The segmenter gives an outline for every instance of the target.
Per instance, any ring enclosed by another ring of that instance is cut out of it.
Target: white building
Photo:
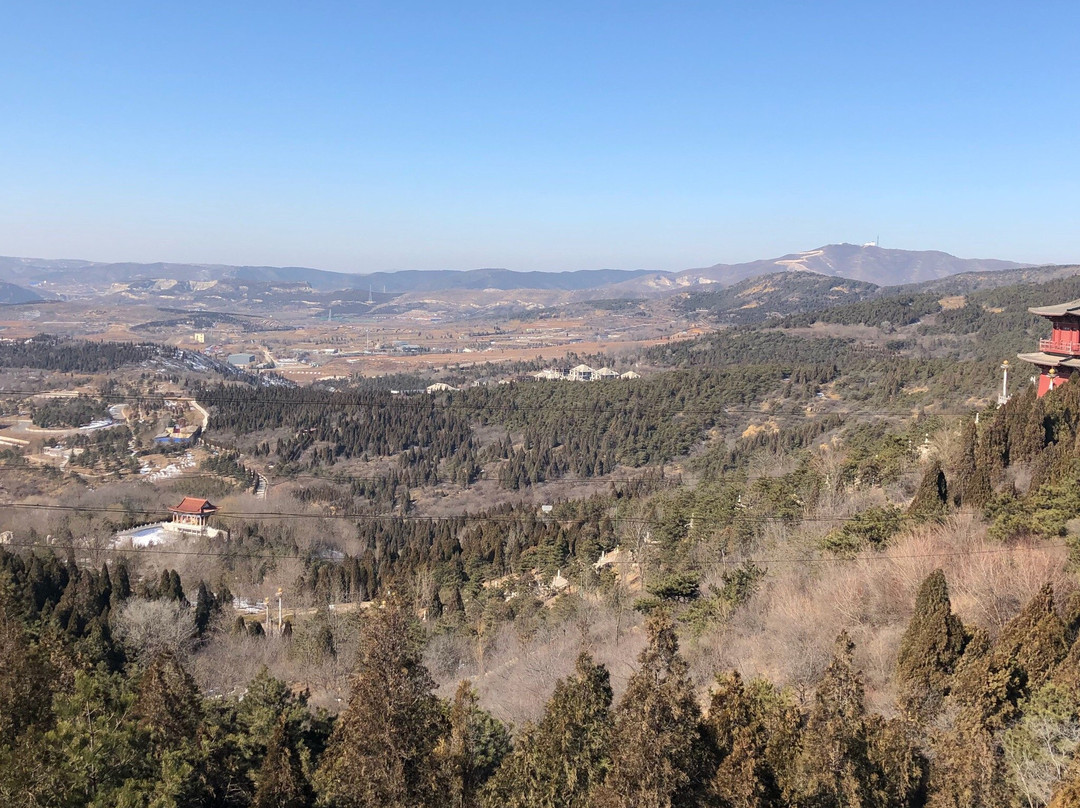
[[[532,377],[537,380],[559,380],[565,378],[563,372],[557,369],[545,369],[532,374]]]
[[[592,380],[596,371],[588,365],[582,364],[571,369],[568,374],[568,379],[575,381],[588,381]]]

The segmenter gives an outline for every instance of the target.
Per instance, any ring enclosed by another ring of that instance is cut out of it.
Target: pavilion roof
[[[1063,366],[1071,368],[1080,368],[1080,358],[1054,355],[1043,352],[1035,352],[1031,353],[1023,353],[1017,355],[1019,359],[1038,365],[1054,367]]]
[[[1080,299],[1075,300],[1060,304],[1041,307],[1032,307],[1028,309],[1030,313],[1046,317],[1064,316],[1070,314],[1074,314],[1080,316]]]
[[[169,508],[171,512],[175,513],[197,515],[206,515],[215,512],[219,509],[208,500],[194,497],[184,497],[179,505]]]

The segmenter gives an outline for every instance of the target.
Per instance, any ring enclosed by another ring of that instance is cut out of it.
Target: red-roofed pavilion
[[[1050,319],[1053,329],[1050,338],[1040,340],[1039,352],[1018,354],[1019,359],[1035,364],[1040,370],[1037,391],[1038,397],[1067,381],[1075,370],[1080,369],[1080,299],[1052,306],[1029,308],[1029,312]]]
[[[184,497],[179,505],[169,508],[174,523],[198,526],[205,526],[209,517],[219,509],[208,500],[192,497]]]

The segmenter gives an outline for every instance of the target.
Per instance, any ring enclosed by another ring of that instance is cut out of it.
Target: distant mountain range
[[[20,304],[38,302],[42,301],[44,297],[33,291],[11,283],[0,281],[0,305]]]
[[[222,285],[214,296],[237,299],[256,294],[264,296],[269,288],[298,293],[306,288],[316,292],[372,290],[380,296],[470,290],[541,290],[555,292],[601,292],[616,297],[651,297],[713,285],[727,287],[758,276],[784,272],[808,272],[883,286],[893,286],[941,279],[961,273],[986,272],[1021,269],[1032,265],[992,259],[961,259],[943,252],[886,249],[871,245],[838,244],[772,259],[672,272],[603,269],[560,272],[520,272],[503,269],[479,269],[466,271],[424,270],[351,274],[301,267],[266,267],[165,263],[101,263],[85,261],[0,257],[0,280],[13,287],[0,289],[0,302],[28,302],[45,297],[87,297],[111,294],[141,297],[190,295]],[[25,301],[14,299],[24,293],[29,296]]]

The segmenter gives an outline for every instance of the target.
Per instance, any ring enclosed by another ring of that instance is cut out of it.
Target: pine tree
[[[163,651],[155,657],[139,680],[137,693],[136,712],[141,727],[146,730],[151,741],[157,748],[172,748],[186,741],[193,742],[199,729],[202,713],[202,705],[195,682],[170,651]]]
[[[968,492],[976,475],[978,467],[976,454],[977,450],[978,436],[977,427],[973,419],[963,422],[959,442],[959,451],[956,460],[953,475],[952,493],[954,505],[968,504]]]
[[[974,805],[1009,806],[1013,794],[999,733],[1018,715],[1018,703],[1026,694],[1026,674],[1014,661],[995,653],[983,631],[975,630],[957,667],[946,704],[952,708],[941,713],[951,721],[932,735],[934,765],[930,773],[928,808],[967,808]]]
[[[480,804],[479,791],[511,748],[509,732],[504,725],[488,713],[477,706],[478,698],[476,692],[467,681],[461,681],[449,709],[449,733],[436,751],[441,767],[440,779],[444,786],[447,799],[445,804],[450,808],[474,808]]]
[[[111,603],[113,610],[120,603],[130,597],[131,593],[131,587],[127,563],[122,557],[117,563],[115,567],[115,579],[111,596]]]
[[[798,792],[797,804],[811,806],[836,806],[840,808],[910,808],[921,804],[926,779],[927,763],[899,721],[888,721],[866,713],[862,677],[853,667],[854,646],[845,631],[837,638],[835,655],[819,683],[802,735],[803,741],[795,766],[796,780],[792,788]]]
[[[765,680],[756,680],[745,686],[737,671],[717,676],[705,727],[717,765],[710,787],[710,793],[720,806],[734,808],[779,808],[790,804],[788,785],[792,751],[798,747],[801,716],[797,708]]]
[[[1065,625],[1055,610],[1052,584],[1045,584],[1018,615],[1005,626],[994,645],[992,653],[1001,661],[1012,660],[1025,672],[1028,689],[1035,690],[1048,679],[1057,663],[1065,657],[1069,650]]]
[[[437,699],[432,693],[435,684],[421,662],[415,626],[400,604],[392,603],[366,617],[362,624],[359,659],[352,680],[349,704],[339,717],[316,776],[316,786],[322,800],[342,808],[416,808],[440,805],[444,796],[438,790],[436,764],[433,752],[446,730],[445,719]]]
[[[700,721],[700,712],[689,677],[687,664],[678,653],[678,642],[670,616],[662,614],[652,618],[648,625],[649,643],[639,657],[640,669],[631,677],[616,712],[611,744],[610,770],[597,794],[596,805],[602,808],[671,808],[695,804],[695,788],[702,786],[703,750]]]
[[[169,570],[165,568],[162,572],[157,583],[156,594],[151,595],[151,597],[169,599],[173,599],[171,588],[171,578],[169,574]]]
[[[945,475],[940,462],[935,460],[930,465],[925,472],[907,512],[910,517],[919,521],[923,521],[942,518],[948,511],[948,488]]]
[[[50,685],[53,673],[46,657],[30,643],[30,638],[20,621],[14,615],[15,609],[4,574],[0,571],[0,748],[12,742],[28,726],[43,719],[47,715],[51,698]]]
[[[197,592],[194,615],[195,625],[196,629],[200,635],[204,633],[208,626],[212,615],[214,604],[213,596],[210,593],[204,581],[200,580]]]
[[[75,674],[72,692],[58,695],[54,703],[56,722],[45,735],[40,751],[44,759],[42,782],[38,786],[45,792],[40,804],[64,806],[103,805],[143,805],[149,802],[159,768],[148,748],[146,733],[137,722],[128,720],[135,696],[122,676],[98,671],[81,671]]]
[[[313,792],[303,770],[299,753],[296,747],[295,739],[291,738],[286,718],[283,714],[277,721],[257,778],[258,785],[250,808],[306,808],[313,803]]]
[[[989,503],[994,494],[989,467],[979,464],[963,492],[963,504],[975,508],[981,508]]]
[[[963,651],[967,638],[961,622],[952,612],[946,580],[941,569],[933,571],[923,582],[918,592],[914,612],[900,644],[897,662],[897,683],[899,705],[908,716],[921,721],[932,717],[937,711],[948,692],[950,679]]]
[[[455,585],[452,589],[452,594],[449,602],[445,604],[444,610],[447,615],[451,615],[456,619],[460,619],[464,617],[465,609],[460,587]]]
[[[871,771],[869,761],[863,686],[861,678],[853,669],[853,644],[845,631],[837,638],[835,655],[817,688],[813,705],[807,718],[803,744],[797,765],[801,797],[800,804],[840,806],[844,808],[869,807]]]
[[[513,752],[504,762],[486,789],[485,804],[491,807],[522,808],[541,805],[547,808],[585,808],[594,787],[601,781],[607,769],[612,728],[610,676],[605,667],[596,664],[587,652],[578,656],[574,674],[557,683],[539,724],[523,732]]]
[[[168,596],[169,598],[178,602],[186,604],[187,600],[182,586],[181,579],[178,572],[174,569],[169,573]]]

